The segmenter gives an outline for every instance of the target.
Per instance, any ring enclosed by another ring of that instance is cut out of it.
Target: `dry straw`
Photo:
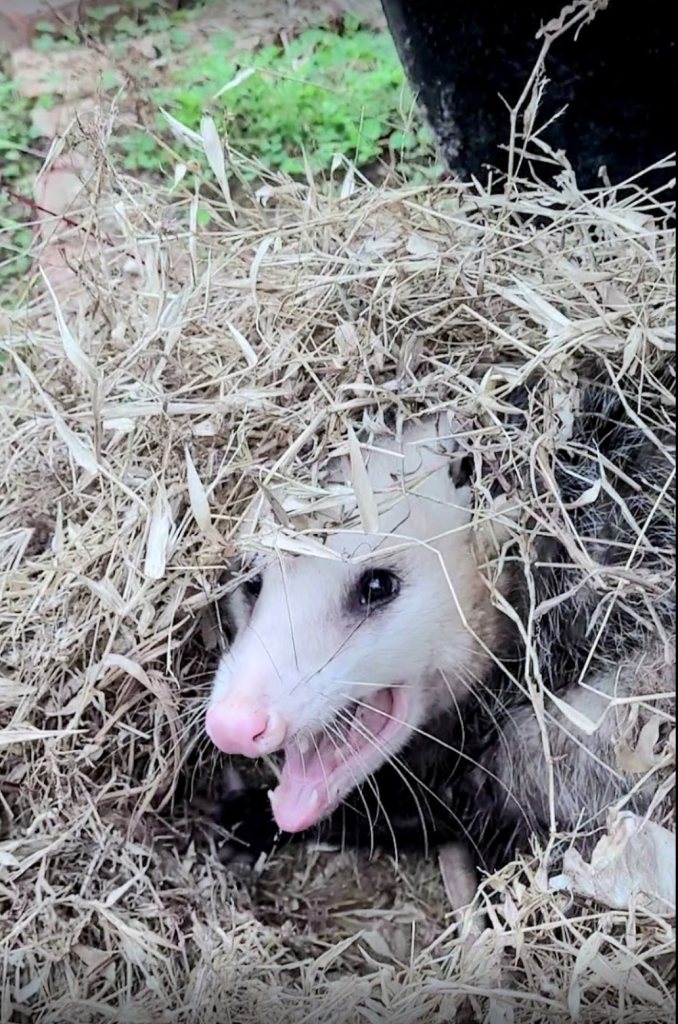
[[[658,383],[656,369],[674,351],[675,234],[650,216],[642,188],[581,194],[564,166],[559,189],[516,177],[501,195],[453,182],[431,188],[370,185],[344,163],[326,188],[261,174],[256,197],[243,185],[229,193],[209,124],[193,142],[206,148],[222,186],[197,188],[194,200],[123,176],[108,155],[108,124],[83,135],[73,131],[60,158],[84,154],[85,186],[64,220],[43,221],[39,243],[46,278],[2,316],[0,566],[0,1020],[55,1022],[394,1022],[668,1021],[673,1014],[672,921],[636,910],[611,911],[551,891],[539,856],[520,874],[515,864],[483,884],[475,905],[489,912],[489,927],[474,940],[473,915],[446,923],[440,881],[432,865],[357,864],[349,855],[283,855],[256,879],[237,884],[218,862],[216,832],[172,800],[178,778],[210,778],[216,767],[200,737],[200,712],[217,643],[209,614],[245,503],[256,487],[287,479],[311,481],[330,453],[349,444],[351,427],[383,432],[385,408],[403,420],[419,411],[448,408],[476,423],[501,472],[553,459],[576,407],[581,360],[598,357],[644,431],[643,395],[656,390],[670,419],[675,398]],[[509,390],[538,369],[546,383],[520,450],[507,451],[498,416]],[[554,501],[542,507],[577,553]],[[675,559],[669,552],[663,577],[650,582],[649,593],[674,579]],[[228,152],[227,166],[239,174],[247,162]],[[208,210],[210,227],[198,229],[199,212]]]

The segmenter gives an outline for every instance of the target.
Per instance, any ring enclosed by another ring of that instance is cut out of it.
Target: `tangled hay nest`
[[[68,139],[66,169],[84,152],[85,183],[64,219],[42,220],[38,244],[45,281],[1,321],[2,464],[0,646],[0,878],[1,1020],[44,1022],[154,1021],[323,1022],[506,1021],[669,1021],[673,1014],[673,922],[655,913],[615,911],[550,890],[541,857],[487,879],[461,924],[447,918],[436,866],[305,852],[278,856],[259,876],[244,881],[227,873],[218,860],[219,835],[189,799],[194,779],[209,785],[216,767],[201,739],[200,711],[219,644],[213,610],[241,514],[263,468],[294,479],[344,443],[348,421],[381,430],[386,406],[404,418],[419,410],[449,407],[490,424],[509,391],[537,370],[546,382],[520,457],[557,452],[578,401],[578,366],[595,355],[644,428],[642,395],[654,392],[671,417],[675,401],[656,375],[675,349],[675,235],[672,226],[651,220],[643,192],[580,194],[564,167],[560,190],[516,180],[502,196],[452,182],[435,188],[373,187],[349,168],[334,185],[301,185],[262,174],[258,194],[232,195],[205,185],[192,200],[124,177],[109,163],[103,134]],[[489,912],[489,927],[474,939],[473,914],[480,907]],[[674,558],[667,560],[664,583],[675,576]],[[199,214],[209,210],[209,228],[198,229]]]

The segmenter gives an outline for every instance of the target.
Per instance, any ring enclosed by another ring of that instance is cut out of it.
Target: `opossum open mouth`
[[[353,703],[328,727],[319,735],[300,738],[284,749],[284,763],[278,787],[271,793],[271,803],[276,824],[285,832],[300,832],[312,826],[336,808],[351,791],[363,782],[395,753],[400,745],[397,741],[408,728],[406,716],[407,706],[404,688],[385,688],[379,690],[367,700]]]

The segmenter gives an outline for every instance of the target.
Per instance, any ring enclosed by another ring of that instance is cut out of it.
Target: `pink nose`
[[[207,712],[205,723],[206,732],[215,745],[222,751],[229,754],[238,754],[253,758],[269,754],[280,749],[284,742],[287,731],[287,724],[277,712],[269,712],[240,703],[224,702],[213,705]]]

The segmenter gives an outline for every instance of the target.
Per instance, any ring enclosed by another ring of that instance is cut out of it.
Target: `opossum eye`
[[[357,588],[357,595],[360,606],[365,607],[371,607],[377,604],[382,604],[394,599],[399,591],[400,583],[395,574],[388,570],[375,569],[365,572],[360,578]]]
[[[242,585],[244,592],[251,601],[255,601],[258,597],[260,595],[263,583],[263,579],[261,574],[258,574],[244,581]]]

